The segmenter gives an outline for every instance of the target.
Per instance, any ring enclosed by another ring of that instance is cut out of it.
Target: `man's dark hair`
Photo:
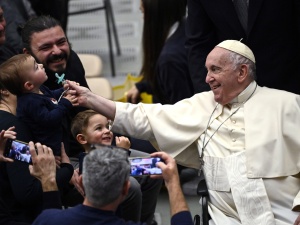
[[[31,51],[30,44],[31,44],[31,40],[33,33],[40,32],[44,31],[44,30],[52,28],[58,26],[62,27],[61,26],[60,22],[54,18],[50,16],[42,15],[43,16],[36,17],[31,19],[23,26],[21,34],[22,38],[23,45],[27,50]]]

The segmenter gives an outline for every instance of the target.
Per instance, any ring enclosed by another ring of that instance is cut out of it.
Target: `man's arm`
[[[171,225],[193,225],[192,217],[182,191],[180,184],[179,176],[178,174],[176,161],[170,156],[164,152],[157,152],[152,154],[151,153],[151,157],[158,157],[162,158],[163,162],[157,162],[157,166],[162,169],[162,175],[167,189],[169,194],[170,208],[171,212]],[[157,177],[157,175],[152,175],[153,178]]]

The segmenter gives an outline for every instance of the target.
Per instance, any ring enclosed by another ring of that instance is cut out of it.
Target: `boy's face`
[[[103,116],[99,114],[90,117],[87,129],[86,128],[85,136],[87,143],[87,144],[91,145],[92,144],[96,144],[111,145],[113,138],[113,134],[109,129],[109,122],[106,117]]]
[[[35,60],[31,55],[24,63],[26,76],[25,79],[36,87],[38,87],[42,85],[48,78],[48,77],[42,64],[37,64]]]

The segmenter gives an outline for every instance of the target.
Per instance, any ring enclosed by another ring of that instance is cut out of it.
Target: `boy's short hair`
[[[5,61],[5,62],[0,65],[0,81],[3,86],[10,92],[15,95],[21,95],[24,91],[24,86],[25,80],[23,76],[22,75],[24,72],[24,63],[32,56],[28,54],[18,54]]]
[[[76,139],[77,135],[85,133],[86,130],[89,122],[89,120],[92,116],[100,114],[92,110],[84,110],[86,111],[79,112],[73,119],[71,125],[71,132],[74,138]]]

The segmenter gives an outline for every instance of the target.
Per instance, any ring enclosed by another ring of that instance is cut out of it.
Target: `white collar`
[[[242,103],[246,101],[254,91],[256,87],[256,81],[252,81],[247,87],[247,88],[243,90],[240,94],[231,101],[230,104],[235,103]]]

